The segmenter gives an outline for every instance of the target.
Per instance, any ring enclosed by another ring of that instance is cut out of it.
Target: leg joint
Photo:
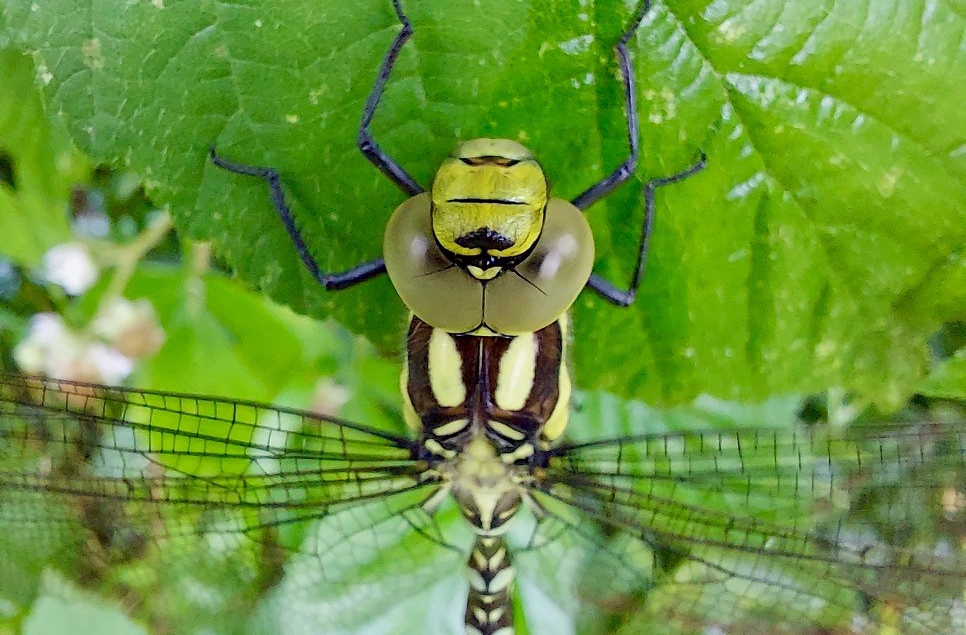
[[[368,154],[375,149],[376,145],[371,135],[366,127],[363,127],[359,129],[357,137],[357,145],[361,152]]]
[[[616,174],[619,180],[623,181],[632,176],[636,172],[638,164],[638,158],[637,153],[632,153],[627,158],[619,167]]]

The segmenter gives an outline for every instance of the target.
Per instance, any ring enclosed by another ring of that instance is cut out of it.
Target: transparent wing
[[[533,498],[545,509],[522,558],[557,560],[557,572],[571,567],[583,582],[569,589],[558,579],[542,579],[548,593],[570,593],[582,619],[594,613],[607,628],[586,626],[581,632],[662,633],[913,633],[933,635],[964,632],[966,571],[963,501],[966,424],[886,425],[850,432],[848,438],[833,438],[818,430],[757,430],[645,436],[564,446],[554,450],[545,474],[534,486]]]
[[[410,632],[459,633],[466,588],[459,530],[468,531],[452,506],[429,519],[420,506],[433,489],[419,480],[426,466],[414,460],[410,440],[347,422],[254,404],[5,377],[0,378],[0,590],[6,598],[29,592],[32,577],[53,564],[84,584],[109,587],[168,632],[252,633]],[[964,579],[962,510],[964,425],[944,426],[880,426],[870,433],[832,439],[819,432],[754,431],[637,437],[567,446],[555,450],[531,493],[543,510],[531,522],[514,525],[521,575],[519,587],[530,633],[567,633],[577,620],[580,632],[663,633],[962,633]]]
[[[0,594],[11,597],[29,594],[37,576],[51,564],[83,584],[118,589],[150,619],[162,619],[173,632],[242,632],[261,622],[265,632],[309,633],[351,630],[433,587],[442,575],[460,574],[464,556],[443,538],[438,520],[427,517],[420,505],[434,488],[419,481],[425,465],[412,459],[411,440],[347,422],[258,404],[0,375],[0,560],[17,574],[0,575]]]

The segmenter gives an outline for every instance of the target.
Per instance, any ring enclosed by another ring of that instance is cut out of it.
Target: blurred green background
[[[966,155],[964,14],[961,4],[883,0],[831,3],[671,0],[657,3],[631,46],[638,77],[643,158],[637,180],[588,212],[599,244],[597,270],[618,283],[628,278],[641,215],[640,181],[678,171],[706,151],[709,168],[685,183],[661,190],[650,268],[636,307],[619,311],[585,293],[575,307],[575,375],[582,387],[573,432],[584,439],[671,428],[784,425],[802,408],[844,420],[953,407],[966,396]],[[345,418],[399,430],[397,385],[405,313],[385,279],[339,294],[323,294],[303,270],[276,219],[263,186],[214,169],[206,160],[211,143],[236,160],[279,167],[302,229],[321,264],[338,269],[378,254],[382,228],[401,195],[355,151],[355,127],[382,55],[397,30],[390,3],[168,1],[131,3],[1,0],[0,7],[0,334],[3,368],[9,369],[36,313],[56,313],[78,341],[106,343],[93,324],[115,296],[151,303],[160,347],[138,356],[126,384],[332,409]],[[571,197],[618,165],[625,150],[619,85],[611,49],[631,11],[624,2],[406,2],[417,33],[402,57],[374,126],[379,141],[423,184],[460,139],[502,135],[528,144],[543,162],[558,195]],[[0,632],[83,632],[78,611],[96,613],[90,632],[142,632],[117,605],[82,599],[67,608],[39,564],[16,592],[0,598]],[[50,281],[49,249],[64,244],[79,244],[99,272],[89,289],[73,295]],[[243,591],[225,572],[222,603]]]

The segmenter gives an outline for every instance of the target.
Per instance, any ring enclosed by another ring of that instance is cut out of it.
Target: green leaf
[[[134,623],[118,604],[110,603],[82,591],[66,580],[49,571],[45,576],[45,584],[49,593],[38,600],[33,606],[30,614],[24,622],[24,635],[39,635],[69,632],[78,635],[96,635],[107,632],[116,635],[144,635],[148,632],[144,626]]]
[[[697,430],[730,430],[744,428],[776,429],[792,427],[798,422],[797,414],[801,407],[801,397],[795,395],[777,396],[756,405],[721,401],[704,395],[691,403],[668,408],[654,408],[639,401],[621,399],[609,393],[600,391],[579,392],[575,395],[573,412],[568,425],[568,439],[576,441],[591,441],[604,438],[618,438],[638,434],[686,433]]]
[[[158,320],[165,330],[165,343],[159,352],[142,364],[130,384],[142,387],[282,404],[298,408],[317,407],[375,427],[405,433],[400,420],[399,363],[377,356],[372,348],[334,323],[323,324],[297,315],[221,276],[213,275],[189,281],[183,271],[163,266],[143,266],[138,269],[124,292],[129,299],[148,299],[158,312]],[[319,384],[319,376],[332,377],[328,386],[333,403],[326,404],[325,387]],[[89,303],[93,312],[98,296],[94,295]],[[227,430],[210,430],[212,434],[227,434]]]
[[[922,384],[919,389],[922,394],[933,397],[947,399],[966,400],[966,348],[957,351],[953,357],[945,360],[935,368]]]
[[[657,403],[682,401],[701,393],[746,399],[839,385],[890,406],[900,402],[927,372],[927,338],[943,322],[966,314],[961,253],[966,237],[966,134],[962,4],[891,0],[804,3],[784,0],[671,0],[655,4],[631,45],[637,77],[643,155],[636,181],[588,212],[597,240],[597,271],[620,285],[629,278],[641,224],[641,182],[681,171],[705,151],[709,163],[704,173],[658,191],[657,222],[647,276],[634,308],[619,310],[586,293],[576,304],[576,381]],[[142,173],[156,202],[171,209],[184,235],[212,240],[243,279],[298,311],[321,317],[329,312],[386,347],[396,348],[404,311],[386,279],[335,295],[323,293],[305,271],[275,216],[263,184],[215,169],[205,156],[212,143],[228,158],[279,168],[300,229],[322,267],[341,269],[379,254],[385,220],[404,197],[355,150],[357,122],[383,56],[399,27],[388,0],[338,3],[298,0],[222,3],[193,0],[117,4],[110,0],[2,1],[8,34],[33,50],[50,110],[63,114],[77,142],[98,159]],[[404,1],[416,31],[395,69],[372,128],[378,140],[421,184],[429,184],[435,167],[460,139],[497,135],[522,140],[538,154],[558,195],[571,198],[618,165],[627,151],[613,47],[630,15],[624,2],[434,2]]]
[[[34,266],[48,249],[70,237],[67,212],[71,186],[87,178],[87,162],[72,146],[62,124],[49,121],[45,114],[41,99],[34,89],[34,69],[30,58],[15,50],[0,50],[0,237],[0,255],[12,259],[21,265]]]

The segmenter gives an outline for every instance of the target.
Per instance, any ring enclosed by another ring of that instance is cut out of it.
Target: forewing
[[[148,620],[162,620],[177,633],[203,628],[220,633],[243,632],[253,623],[285,624],[287,633],[317,633],[353,629],[425,591],[443,573],[459,572],[463,556],[446,542],[436,521],[420,508],[434,488],[420,481],[425,465],[412,459],[410,440],[336,419],[252,403],[3,376],[0,383],[0,559],[11,569],[0,584],[7,596],[30,596],[42,570],[53,565],[84,585],[121,589]],[[325,623],[319,622],[319,610],[328,611]]]

